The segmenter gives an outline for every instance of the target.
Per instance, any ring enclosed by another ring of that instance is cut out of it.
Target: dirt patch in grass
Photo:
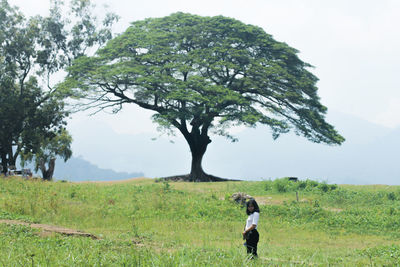
[[[282,205],[284,200],[280,199],[274,199],[273,197],[269,196],[255,196],[254,198],[257,202],[258,204],[263,205]]]
[[[325,210],[337,213],[344,211],[343,209],[339,208],[334,208],[329,207],[325,208],[322,208]]]
[[[57,233],[69,236],[80,236],[89,237],[93,239],[99,239],[98,237],[90,233],[83,232],[78,230],[65,228],[57,226],[42,224],[36,224],[24,222],[16,220],[8,220],[2,219],[4,220],[0,220],[0,223],[15,225],[22,225],[36,229],[41,229],[44,233],[39,234],[42,236],[46,236],[46,232],[49,233]]]
[[[132,182],[147,181],[151,180],[151,178],[139,177],[135,178],[133,178],[121,180],[107,181],[87,181],[75,182],[73,183],[84,184],[102,184],[106,185],[111,184],[109,185],[116,184],[120,184]]]

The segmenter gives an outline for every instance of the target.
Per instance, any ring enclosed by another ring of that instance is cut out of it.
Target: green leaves
[[[9,164],[14,165],[19,152],[23,150],[27,153],[40,153],[40,146],[43,140],[49,140],[62,131],[68,112],[64,110],[64,99],[71,96],[77,97],[84,95],[70,90],[79,84],[72,80],[64,86],[54,87],[52,83],[52,75],[64,69],[75,59],[86,54],[88,49],[102,46],[104,42],[111,38],[111,27],[117,16],[107,13],[102,25],[98,25],[98,19],[91,13],[93,6],[89,0],[73,0],[69,11],[65,12],[63,1],[55,0],[51,1],[50,13],[47,17],[37,16],[27,19],[20,13],[16,7],[11,7],[6,0],[2,0],[0,4],[0,142],[0,155],[2,163],[5,167]],[[64,147],[61,153],[65,159],[69,157],[63,152],[69,150]],[[88,71],[91,65],[81,70]]]
[[[63,128],[58,131],[52,132],[52,135],[44,136],[38,136],[39,140],[37,146],[34,150],[22,149],[21,154],[21,159],[23,166],[27,162],[34,161],[35,171],[41,169],[44,175],[46,167],[45,164],[49,165],[54,164],[56,157],[60,157],[67,161],[72,155],[71,145],[72,143],[72,138],[65,128]],[[46,177],[51,180],[52,177]]]
[[[219,134],[230,136],[226,133],[227,125],[236,124],[244,124],[248,126],[263,124],[270,125],[274,139],[291,129],[314,142],[323,142],[329,144],[341,144],[344,140],[324,118],[327,109],[319,101],[316,84],[318,79],[307,69],[312,66],[300,60],[297,55],[298,51],[284,43],[275,40],[261,28],[243,23],[237,20],[221,16],[205,17],[178,12],[164,18],[151,18],[134,22],[125,32],[107,43],[105,47],[98,50],[95,56],[76,60],[69,69],[69,75],[63,86],[83,92],[84,97],[92,101],[94,107],[102,109],[132,103],[157,112],[156,119],[160,126],[168,128],[175,127],[180,130],[187,140],[199,133],[206,137],[210,128]],[[189,124],[192,128],[187,130]]]

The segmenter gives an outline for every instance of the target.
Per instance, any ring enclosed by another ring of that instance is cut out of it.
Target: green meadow
[[[118,183],[91,183],[45,182],[38,180],[25,180],[18,178],[0,178],[0,220],[16,220],[65,227],[95,234],[99,239],[51,233],[21,225],[0,223],[0,266],[395,266],[400,264],[400,187],[379,185],[361,186],[325,184],[309,180],[294,182],[283,179],[252,182],[248,181],[208,183],[170,182],[158,182],[153,179],[136,179]],[[260,205],[261,213],[258,229],[260,233],[259,258],[251,261],[246,255],[241,234],[246,218],[245,209],[229,197],[235,192],[243,192],[254,197]]]

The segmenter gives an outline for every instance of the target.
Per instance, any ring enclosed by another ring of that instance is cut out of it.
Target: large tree
[[[324,118],[327,108],[320,103],[316,86],[317,78],[308,69],[312,66],[298,59],[298,51],[284,43],[276,41],[260,27],[245,24],[237,20],[221,16],[205,17],[182,13],[176,13],[162,18],[152,18],[134,22],[124,33],[111,40],[92,57],[79,57],[69,69],[69,74],[62,87],[75,89],[75,93],[89,100],[88,105],[100,109],[112,108],[116,113],[125,104],[135,104],[145,109],[155,111],[153,118],[159,125],[170,130],[177,129],[185,138],[190,148],[192,156],[191,172],[186,178],[193,181],[210,181],[219,179],[205,173],[202,168],[202,158],[211,140],[210,132],[232,138],[227,131],[231,125],[255,126],[262,123],[271,127],[273,139],[293,128],[295,134],[302,135],[314,143],[340,144],[345,140]]]
[[[8,84],[0,84],[0,151],[1,163],[3,167],[3,172],[7,172],[7,167],[11,165],[15,166],[17,158],[22,149],[34,153],[40,148],[42,138],[53,138],[54,132],[61,128],[64,124],[64,120],[68,113],[64,109],[64,105],[62,100],[55,97],[48,97],[44,98],[43,93],[35,78],[31,77],[28,81],[24,82],[23,90],[17,86],[12,81]]]
[[[98,20],[92,13],[93,7],[90,0],[70,0],[70,11],[64,12],[65,8],[63,2],[58,0],[51,0],[51,7],[48,17],[36,16],[28,19],[15,7],[10,6],[6,0],[0,0],[0,141],[0,156],[3,172],[6,172],[9,165],[15,165],[16,159],[22,150],[35,153],[43,139],[52,137],[54,133],[61,130],[65,124],[65,119],[68,114],[65,110],[64,99],[66,95],[54,86],[54,76],[71,64],[74,59],[87,53],[90,48],[97,48],[111,38],[111,27],[116,18],[115,14],[107,14],[101,26]]]

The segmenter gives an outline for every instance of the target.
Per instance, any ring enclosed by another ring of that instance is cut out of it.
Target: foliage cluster
[[[210,133],[221,135],[236,141],[227,131],[233,125],[243,125],[253,127],[262,124],[269,126],[274,139],[291,130],[313,142],[341,145],[345,139],[324,119],[327,108],[320,103],[316,85],[318,79],[308,69],[312,66],[299,59],[297,50],[284,43],[275,40],[260,27],[245,24],[237,20],[221,16],[205,17],[178,12],[162,18],[151,18],[133,22],[125,32],[108,42],[106,46],[98,50],[94,56],[77,58],[68,69],[68,76],[61,86],[88,100],[90,107],[100,110],[107,109],[117,112],[126,104],[133,104],[154,111],[153,119],[160,127],[170,131],[179,131],[188,143],[192,156],[192,168],[187,180],[194,181],[215,181],[215,177],[205,174],[202,168],[202,159],[211,140]]]
[[[337,189],[337,184],[328,184],[325,182],[319,182],[312,180],[306,179],[308,180],[303,180],[293,181],[289,179],[289,176],[284,178],[280,178],[278,179],[265,181],[265,191],[274,191],[280,193],[290,192],[303,191],[317,191],[325,193]]]
[[[63,1],[52,0],[48,15],[26,18],[17,7],[11,6],[7,0],[0,0],[0,155],[1,165],[0,172],[7,174],[9,166],[16,166],[17,158],[21,155],[25,156],[24,160],[35,160],[36,167],[41,170],[45,179],[51,179],[56,155],[62,157],[66,160],[70,157],[71,151],[70,146],[71,138],[65,128],[66,118],[69,114],[65,98],[69,96],[68,92],[64,92],[55,86],[54,78],[59,72],[64,70],[76,58],[86,54],[88,50],[99,47],[111,37],[111,26],[117,17],[112,14],[107,14],[101,25],[96,17],[92,13],[93,6],[89,0],[78,0],[70,1],[70,8],[66,9]]]

